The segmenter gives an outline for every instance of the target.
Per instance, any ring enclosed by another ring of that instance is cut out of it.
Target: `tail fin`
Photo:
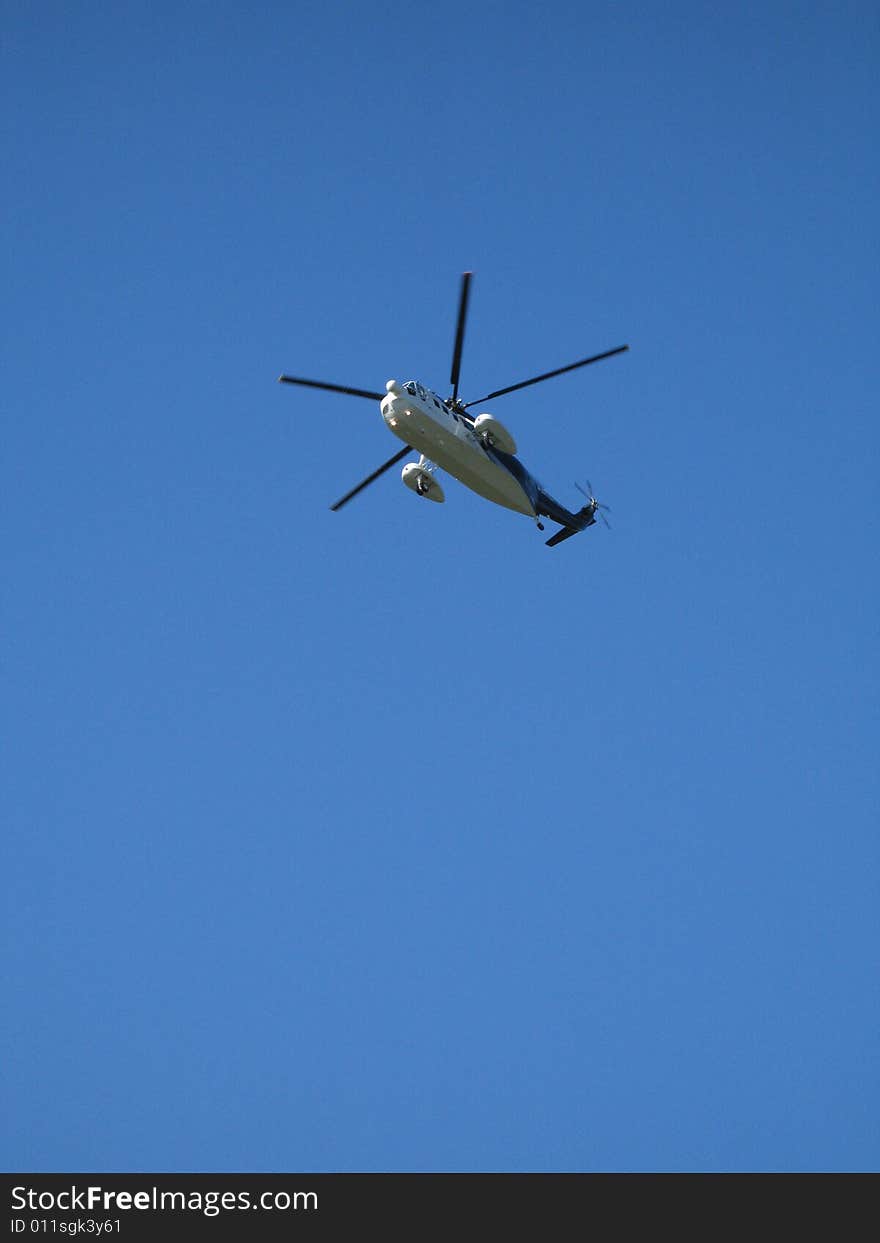
[[[555,546],[563,541],[595,524],[595,515],[599,507],[597,503],[591,498],[590,503],[575,513],[567,515],[571,522],[564,523],[561,527],[551,538],[546,541],[547,546]],[[557,521],[561,520],[557,516]]]
[[[545,542],[548,547],[553,547],[567,539],[579,533],[580,529],[578,528],[563,526],[552,536]]]

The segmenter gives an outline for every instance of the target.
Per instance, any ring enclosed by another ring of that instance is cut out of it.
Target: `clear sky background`
[[[4,869],[8,911],[3,1046],[7,1170],[858,1170],[879,1168],[878,997],[877,12],[872,4],[349,3],[16,3],[3,3],[4,218]],[[327,506],[396,449],[369,402],[276,385],[281,370],[381,391],[389,376],[447,389],[460,272],[475,271],[462,374],[464,400],[628,341],[631,353],[495,402],[528,465],[563,503],[580,503],[573,481],[590,477],[613,520],[551,550],[531,523],[446,480],[447,504],[425,505],[391,472],[338,515]]]

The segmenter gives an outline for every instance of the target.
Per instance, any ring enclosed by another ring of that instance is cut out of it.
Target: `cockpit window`
[[[416,381],[407,381],[403,386],[410,395],[414,397],[416,396]]]

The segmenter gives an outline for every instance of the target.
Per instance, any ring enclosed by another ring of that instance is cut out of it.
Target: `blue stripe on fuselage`
[[[504,453],[495,447],[486,447],[487,454],[495,461],[509,471],[521,486],[537,514],[549,517],[552,521],[581,530],[593,522],[585,523],[583,517],[568,510],[547,493],[536,479],[516,457]]]

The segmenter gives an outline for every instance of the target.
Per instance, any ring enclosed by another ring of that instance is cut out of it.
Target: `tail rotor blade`
[[[586,480],[587,490],[584,489],[579,483],[575,482],[575,486],[587,500],[587,503],[594,506],[594,513],[598,513],[607,528],[611,530],[611,525],[605,515],[605,512],[611,512],[611,507],[599,502],[594,495],[592,484],[590,480]]]

